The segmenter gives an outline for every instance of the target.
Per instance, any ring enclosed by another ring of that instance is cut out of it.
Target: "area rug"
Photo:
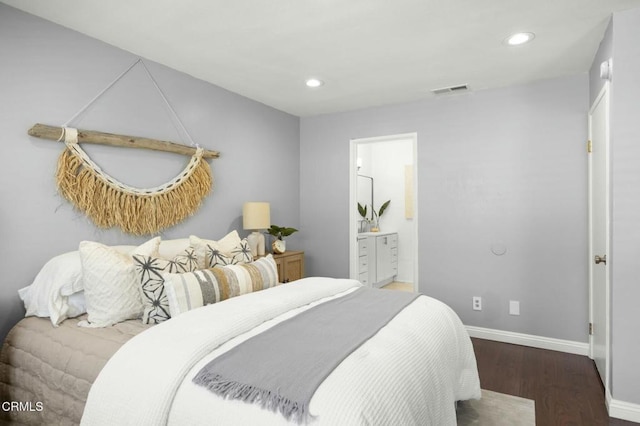
[[[457,415],[458,425],[516,426],[535,426],[535,405],[533,400],[490,391],[486,390],[482,390],[482,398],[478,400],[463,401],[459,402],[457,409]]]

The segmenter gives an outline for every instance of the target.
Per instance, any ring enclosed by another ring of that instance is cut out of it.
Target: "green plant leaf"
[[[364,206],[359,203],[358,204],[358,211],[361,216],[362,217],[366,219],[367,213],[367,207],[365,204]]]
[[[267,232],[271,235],[281,240],[282,240],[283,237],[286,237],[298,231],[296,228],[288,227],[282,227],[275,225],[271,225]]]
[[[378,213],[378,216],[382,216],[382,215],[389,205],[390,204],[390,200],[388,200],[382,205]]]
[[[281,229],[279,226],[275,225],[271,225],[267,232],[271,235],[279,238],[281,233]]]
[[[281,228],[281,233],[283,237],[285,237],[289,236],[294,233],[298,231],[296,228],[288,227],[283,227],[285,228]]]

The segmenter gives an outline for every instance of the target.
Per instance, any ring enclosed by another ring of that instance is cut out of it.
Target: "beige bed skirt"
[[[87,316],[66,320],[58,327],[53,327],[48,318],[29,317],[22,320],[12,329],[5,340],[0,353],[0,401],[3,405],[0,411],[0,424],[31,425],[72,425],[79,424],[90,387],[107,361],[126,341],[149,327],[138,320],[131,320],[105,328],[80,328],[76,324]]]

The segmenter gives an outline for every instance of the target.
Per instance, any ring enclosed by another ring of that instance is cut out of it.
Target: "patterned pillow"
[[[217,241],[213,240],[202,239],[194,235],[189,236],[190,246],[194,248],[201,268],[206,268],[209,263],[206,253],[207,251],[207,246],[215,247],[220,252],[225,253],[229,253],[237,246],[241,243],[241,239],[237,231],[233,230]]]
[[[142,322],[146,324],[156,324],[164,321],[170,318],[169,305],[166,294],[163,273],[182,273],[195,271],[198,266],[193,248],[187,248],[184,253],[176,256],[173,260],[168,260],[149,256],[133,255],[136,272],[138,277],[139,289],[144,310],[143,311]]]
[[[218,266],[223,266],[253,262],[253,257],[247,239],[243,239],[232,247],[226,246],[216,241],[212,241],[191,239],[192,243],[195,242],[196,251],[204,255],[204,268],[212,268]]]
[[[164,274],[165,285],[171,317],[193,309],[218,302],[236,296],[272,287],[278,285],[278,276],[276,263],[271,254],[252,263],[221,266],[215,268],[180,274]]]

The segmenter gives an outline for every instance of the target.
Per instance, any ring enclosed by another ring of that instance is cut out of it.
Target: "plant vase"
[[[391,200],[387,200],[389,201],[384,202],[381,207],[377,213],[373,205],[371,206],[372,208],[372,212],[371,227],[370,231],[373,232],[379,232],[380,230],[379,225],[379,221],[381,217],[389,205]]]
[[[276,239],[272,242],[272,252],[276,254],[281,254],[285,252],[286,250],[286,240]]]
[[[271,225],[267,232],[276,239],[272,242],[272,249],[273,253],[278,254],[284,253],[286,249],[286,244],[284,238],[298,231],[297,229],[289,227],[283,227],[275,225]]]

